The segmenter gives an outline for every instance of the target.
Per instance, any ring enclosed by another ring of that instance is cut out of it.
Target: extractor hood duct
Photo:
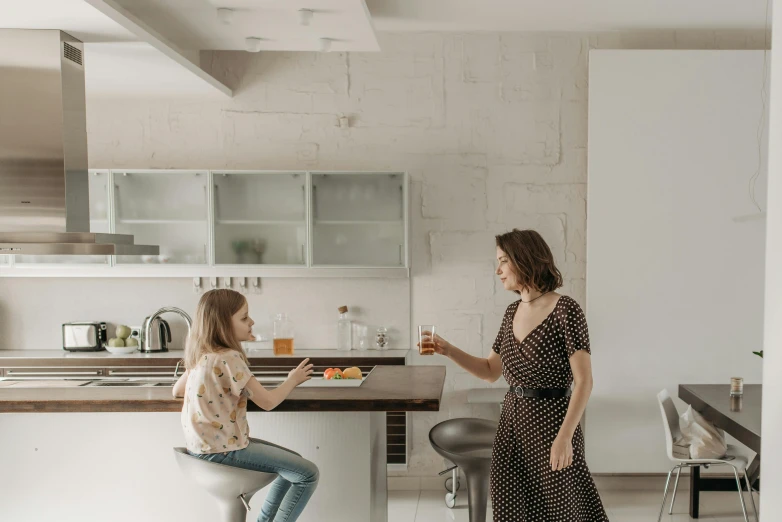
[[[135,245],[132,235],[91,233],[89,222],[89,196],[87,151],[85,86],[82,42],[59,30],[30,30],[0,29],[0,176],[0,254],[43,255],[159,255],[159,246]]]

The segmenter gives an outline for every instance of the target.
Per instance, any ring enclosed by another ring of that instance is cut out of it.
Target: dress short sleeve
[[[570,297],[564,296],[560,299],[565,299],[560,316],[565,345],[567,356],[569,358],[579,350],[583,350],[590,354],[591,352],[588,329],[584,312],[578,303]]]
[[[222,370],[224,371],[225,375],[222,382],[229,384],[231,394],[235,396],[241,396],[242,392],[252,375],[244,360],[240,354],[235,353],[229,353],[220,359],[219,364],[223,366]]]

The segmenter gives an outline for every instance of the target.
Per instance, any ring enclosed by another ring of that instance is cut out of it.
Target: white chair
[[[217,500],[220,513],[220,522],[245,522],[250,509],[249,502],[252,496],[258,491],[268,485],[276,479],[277,474],[260,472],[229,466],[200,459],[187,453],[186,448],[174,448],[177,462],[184,474],[189,476]]]
[[[748,462],[746,458],[736,453],[735,447],[729,445],[727,453],[722,459],[683,459],[675,457],[673,453],[673,443],[681,438],[678,411],[667,390],[662,390],[657,396],[662,416],[666,440],[666,445],[668,457],[675,465],[668,474],[661,508],[658,520],[660,522],[667,498],[671,475],[675,469],[677,472],[673,496],[669,513],[672,515],[681,469],[700,466],[721,465],[730,466],[733,470],[738,489],[743,514],[745,522],[749,522],[740,479],[740,473],[744,476],[751,499],[756,521],[759,520],[750,482],[746,472]]]

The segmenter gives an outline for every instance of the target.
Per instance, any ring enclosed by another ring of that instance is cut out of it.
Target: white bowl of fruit
[[[138,350],[139,346],[138,338],[130,337],[131,333],[131,329],[127,326],[123,325],[119,325],[116,329],[114,338],[109,339],[106,345],[106,349],[112,354],[125,355],[130,354]]]

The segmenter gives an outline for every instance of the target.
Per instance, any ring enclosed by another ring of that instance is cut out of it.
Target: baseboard
[[[593,478],[598,489],[602,491],[659,491],[663,489],[667,478],[667,474],[594,474]],[[689,476],[686,480],[680,479],[679,490],[689,489]]]
[[[431,477],[432,476],[418,477],[414,476],[402,477],[395,477],[391,476],[387,477],[388,491],[408,491],[431,490],[440,490],[445,491],[445,480],[451,476],[450,473],[446,475]],[[463,475],[459,480],[464,481]],[[464,486],[467,484],[463,482]]]
[[[663,491],[667,477],[667,473],[659,474],[593,474],[595,483],[599,490],[626,491]],[[701,487],[702,491],[717,490],[726,487],[720,484],[726,480],[734,481],[734,476],[721,473],[701,473]],[[690,484],[689,469],[682,472],[679,484],[679,491],[689,491]],[[721,479],[716,482],[712,479]],[[735,482],[733,488],[735,489]]]
[[[597,474],[593,475],[597,488],[602,491],[662,491],[667,478],[667,474]],[[426,490],[445,490],[445,481],[451,474],[433,477],[429,476],[388,476],[388,489],[399,491]],[[689,491],[689,478],[688,473],[683,472],[679,485],[679,491]],[[732,479],[732,475],[714,474],[709,473],[701,475],[702,481],[714,478],[728,478]]]
[[[387,479],[387,487],[389,491],[416,491],[421,489],[421,477],[399,477],[389,476]]]

